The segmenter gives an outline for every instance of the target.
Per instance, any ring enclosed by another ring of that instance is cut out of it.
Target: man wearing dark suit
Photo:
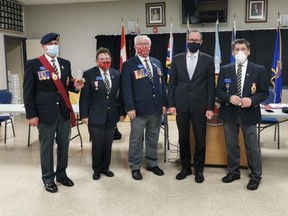
[[[176,115],[176,119],[179,135],[180,155],[182,168],[181,172],[177,174],[176,179],[181,180],[192,174],[191,167],[190,133],[190,121],[192,125],[195,141],[194,163],[195,175],[195,181],[201,184],[204,180],[203,171],[205,163],[205,151],[206,143],[205,139],[206,135],[206,118],[210,119],[213,117],[213,113],[215,97],[215,73],[213,58],[204,53],[199,51],[199,49],[202,43],[202,34],[198,31],[195,30],[190,32],[187,39],[188,45],[188,51],[177,55],[173,58],[171,66],[169,87],[168,88],[168,103],[169,111],[172,115]]]
[[[161,115],[166,113],[166,91],[164,81],[163,70],[161,62],[158,60],[149,56],[151,45],[151,39],[145,35],[140,35],[135,37],[134,42],[135,44],[136,56],[123,63],[121,76],[122,84],[123,98],[126,110],[129,117],[130,118],[131,128],[129,144],[129,165],[131,169],[133,179],[138,180],[143,179],[140,170],[142,163],[143,140],[145,140],[146,148],[146,169],[152,172],[156,175],[161,176],[165,173],[157,166],[157,150],[161,121]],[[144,129],[145,131],[145,139],[144,136]]]
[[[27,61],[25,67],[24,82],[23,86],[24,94],[24,101],[26,112],[26,116],[30,125],[38,127],[40,146],[40,152],[42,175],[42,180],[47,191],[53,193],[59,191],[54,181],[56,175],[56,181],[66,186],[70,187],[75,184],[67,177],[66,170],[68,163],[68,151],[70,138],[71,126],[70,115],[74,114],[69,107],[69,103],[71,109],[71,104],[69,100],[68,91],[78,92],[83,86],[83,82],[79,80],[74,80],[71,74],[71,67],[70,62],[64,59],[57,57],[59,48],[59,39],[60,35],[56,33],[50,33],[42,37],[40,42],[45,53],[43,56]],[[53,153],[54,139],[56,139],[57,147],[57,165],[56,172],[54,172],[53,157]],[[60,91],[56,85],[56,80],[63,87],[63,91]],[[41,57],[47,62],[48,67],[43,64]]]
[[[240,126],[243,133],[246,153],[249,167],[251,171],[250,180],[246,189],[253,190],[257,189],[261,179],[262,170],[260,150],[258,146],[256,124],[261,121],[261,115],[259,103],[265,100],[269,95],[268,84],[265,75],[265,68],[261,66],[248,61],[247,58],[250,53],[250,43],[244,39],[237,39],[232,44],[233,55],[235,56],[236,63],[229,64],[222,67],[219,75],[217,87],[217,97],[222,100],[220,109],[219,118],[223,120],[228,159],[228,174],[221,179],[225,183],[229,183],[240,178],[240,153],[238,135]]]
[[[94,67],[84,72],[83,77],[86,81],[81,92],[79,106],[80,104],[80,115],[83,123],[88,125],[89,134],[92,142],[92,168],[94,172],[92,176],[94,180],[100,179],[100,172],[108,177],[113,177],[114,173],[109,169],[111,160],[111,152],[114,133],[116,124],[119,120],[120,108],[119,92],[120,84],[120,74],[117,70],[110,68],[111,64],[111,55],[109,50],[105,48],[98,48],[96,55],[96,60],[97,66]],[[123,112],[124,107],[121,114],[126,115]]]

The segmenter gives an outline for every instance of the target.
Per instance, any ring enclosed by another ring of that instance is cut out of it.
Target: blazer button
[[[110,110],[110,107],[108,107],[108,110]]]
[[[110,96],[106,96],[107,100],[109,97]]]
[[[155,94],[153,94],[153,97],[155,97]]]
[[[59,102],[56,102],[57,105],[59,105]]]

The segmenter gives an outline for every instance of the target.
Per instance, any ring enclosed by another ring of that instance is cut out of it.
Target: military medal
[[[98,90],[98,81],[94,81],[95,89]]]
[[[45,71],[46,76],[47,80],[50,80],[50,76],[49,71]]]
[[[230,85],[231,81],[231,79],[224,79],[225,86],[226,88],[226,92],[229,92]]]
[[[52,75],[52,79],[55,80],[59,79],[58,78],[57,74],[53,73]]]
[[[144,74],[145,70],[143,69],[138,69],[140,70],[135,70],[134,73],[136,81],[137,80],[142,78],[145,77],[145,72]]]
[[[256,88],[257,90],[256,85],[256,83],[252,83],[251,92],[251,94],[255,94],[256,92]]]

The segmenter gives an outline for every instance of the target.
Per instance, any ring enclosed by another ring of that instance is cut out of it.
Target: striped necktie
[[[58,75],[58,71],[55,61],[55,59],[53,59],[51,60],[53,68],[56,74]]]
[[[148,75],[151,81],[153,82],[153,75],[150,67],[148,63],[148,59],[145,59],[144,61],[146,65],[146,70],[147,68]]]
[[[237,96],[241,97],[241,90],[242,74],[242,66],[243,66],[242,64],[238,64],[237,69],[236,78],[237,76]]]
[[[108,95],[111,89],[109,81],[107,77],[107,72],[103,72],[104,76],[104,82],[107,93]]]

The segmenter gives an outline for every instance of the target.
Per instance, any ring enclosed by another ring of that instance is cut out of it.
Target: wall
[[[153,28],[146,28],[146,20],[145,3],[160,2],[156,0],[148,0],[144,1],[136,0],[124,0],[124,1],[77,4],[38,5],[24,6],[25,20],[25,36],[29,39],[39,39],[45,34],[49,32],[57,32],[61,34],[61,57],[70,59],[74,76],[78,70],[84,70],[94,66],[95,62],[96,41],[94,36],[104,34],[120,34],[121,30],[121,17],[123,17],[127,34],[127,22],[139,18],[141,33],[152,33]],[[246,0],[229,0],[228,19],[228,23],[220,23],[220,31],[231,31],[234,13],[236,17],[237,27],[237,31],[248,29],[259,29],[276,28],[277,24],[277,13],[287,13],[288,1],[278,0],[268,1],[268,18],[267,22],[261,23],[245,23],[245,5]],[[166,26],[158,28],[158,33],[168,33],[170,30],[170,18],[173,18],[173,32],[186,32],[186,25],[181,23],[181,0],[166,0]],[[189,27],[198,29],[202,31],[214,31],[216,25],[212,24],[194,25]],[[3,50],[0,50],[0,60],[1,78],[3,73]],[[0,33],[0,47],[2,47],[3,40]],[[1,84],[2,78],[0,81],[0,87],[4,85]]]

